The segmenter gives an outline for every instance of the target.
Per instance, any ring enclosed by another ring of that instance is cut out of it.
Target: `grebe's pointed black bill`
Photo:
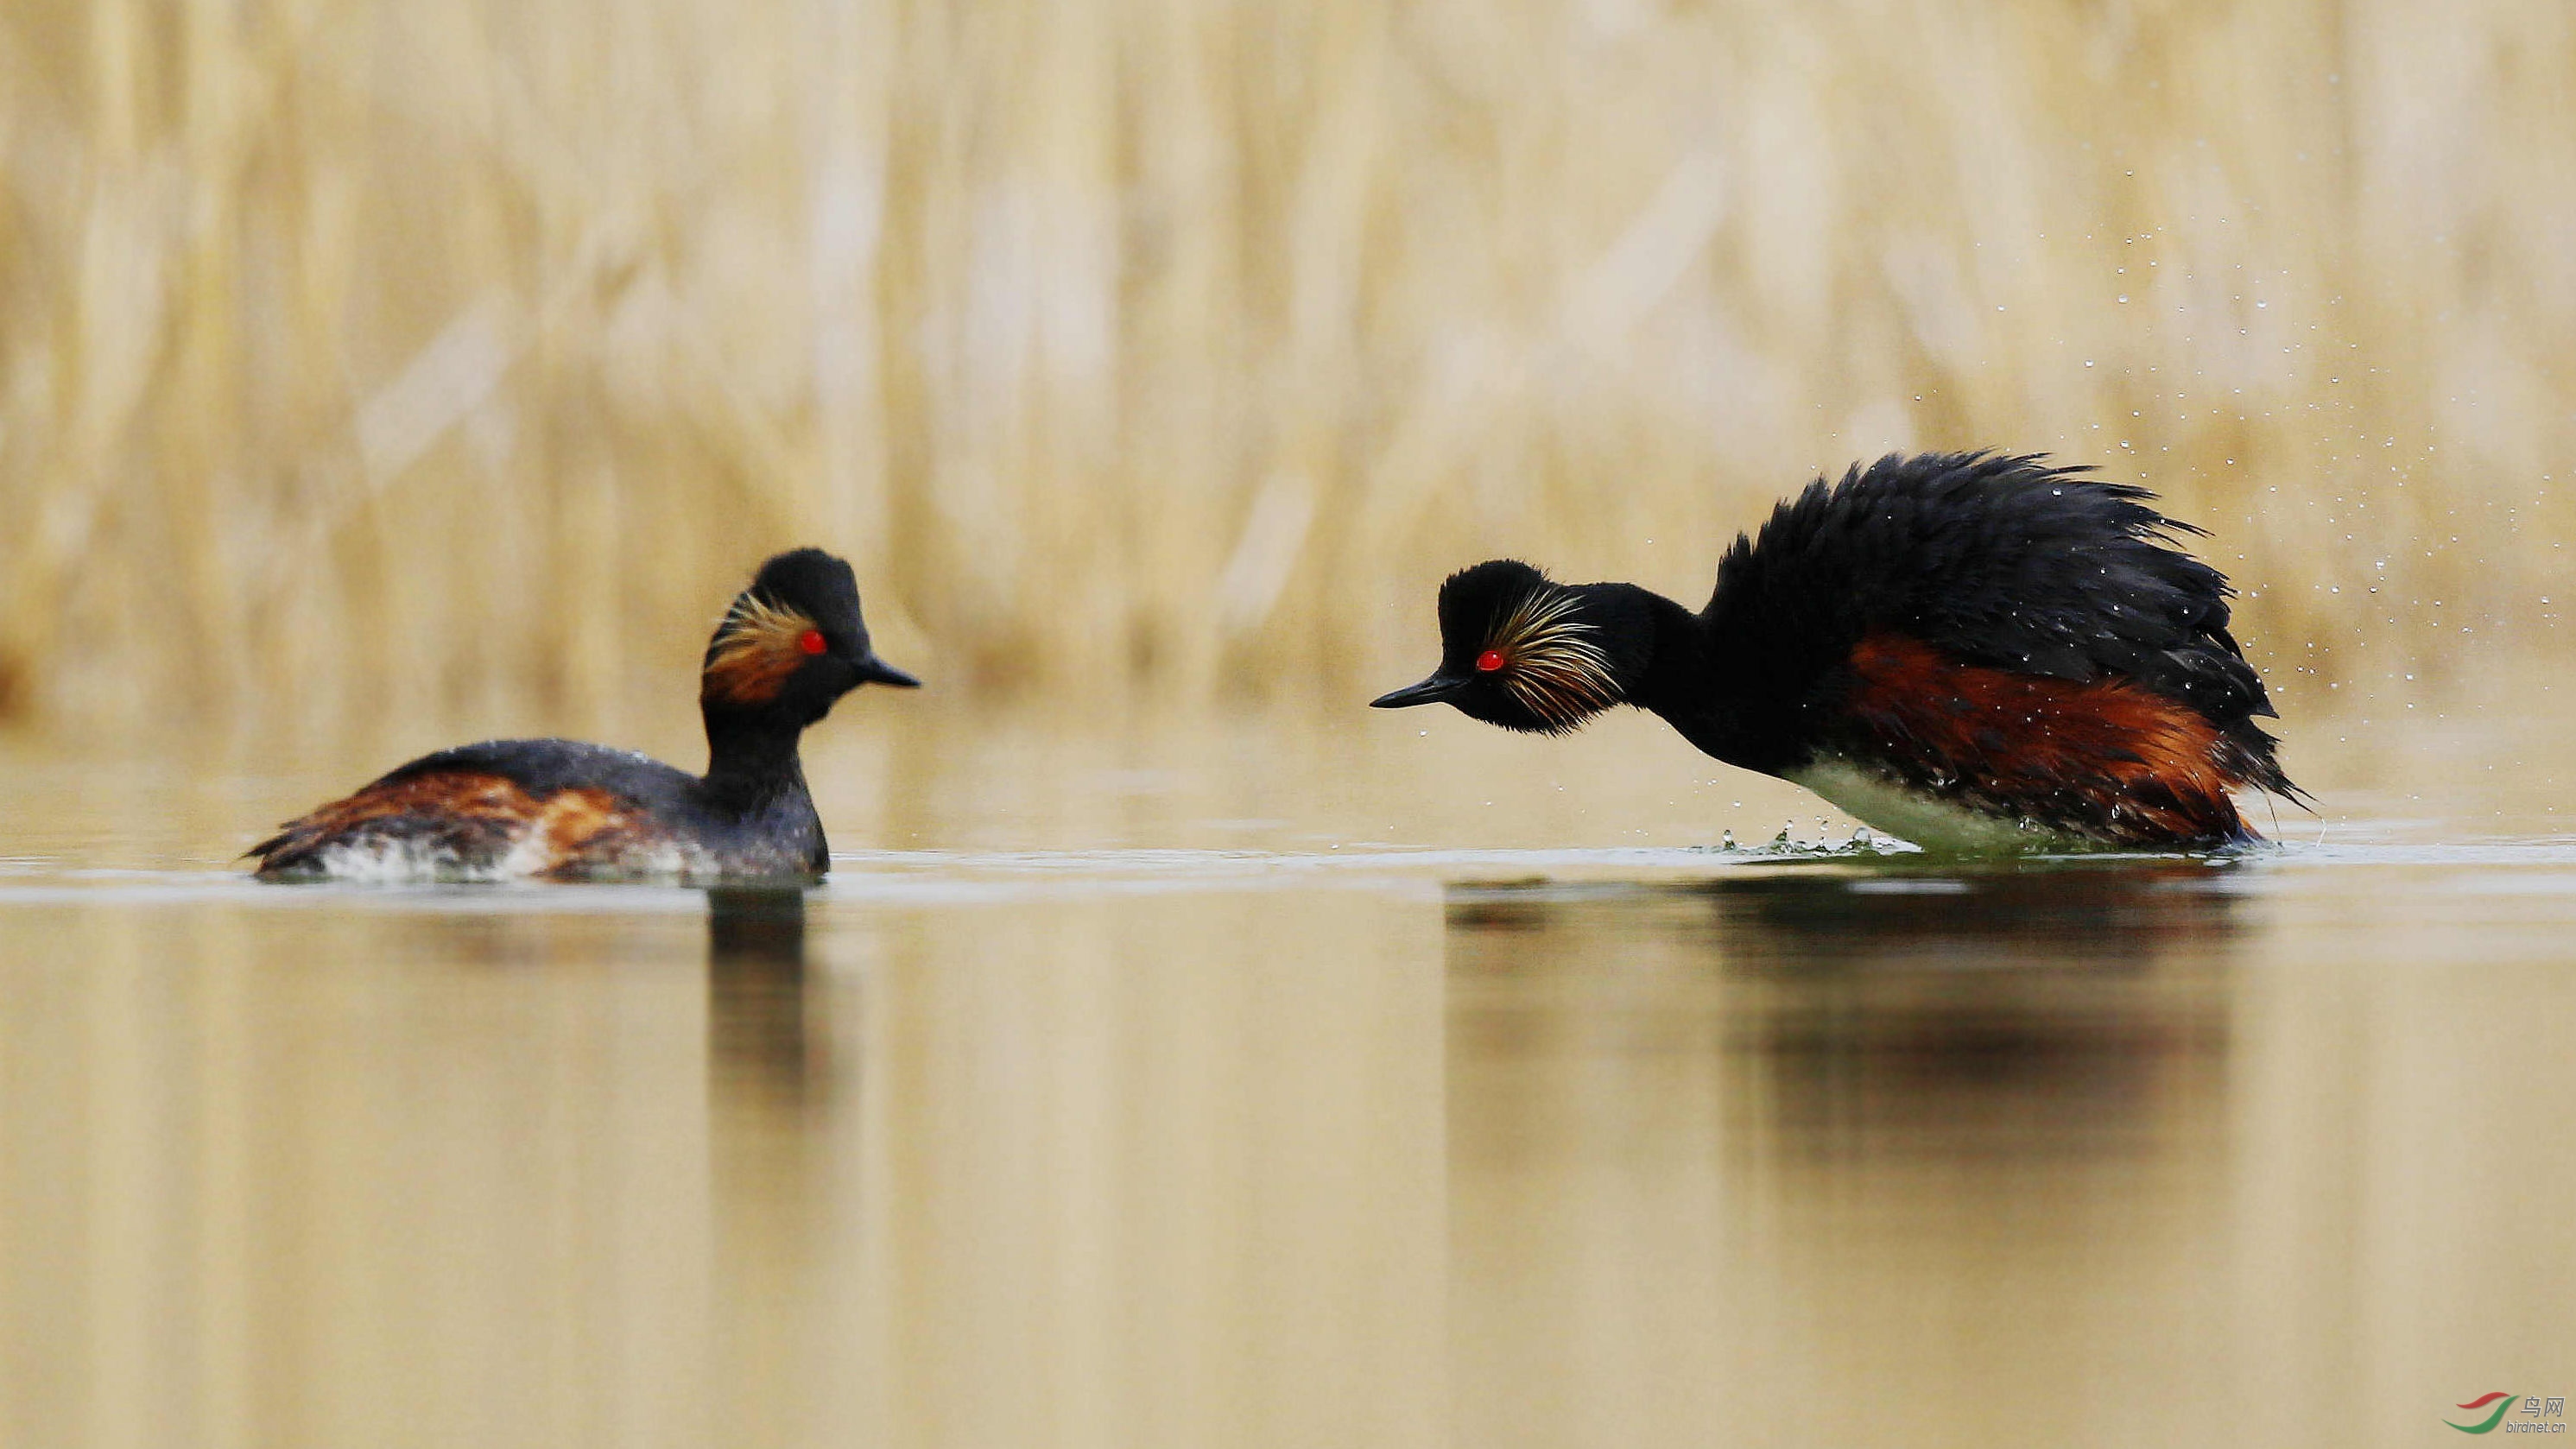
[[[1372,701],[1371,708],[1394,709],[1441,702],[1451,698],[1471,682],[1468,678],[1437,674],[1420,682],[1388,693]]]
[[[904,688],[919,688],[921,683],[917,678],[871,655],[857,663],[856,668],[860,681]]]

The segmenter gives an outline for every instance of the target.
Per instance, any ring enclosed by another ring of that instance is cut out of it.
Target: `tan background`
[[[1442,573],[1495,551],[1701,597],[1721,543],[1802,478],[1896,445],[2046,448],[2160,488],[2250,591],[2248,641],[2294,704],[2325,682],[2376,688],[2550,638],[2562,603],[2576,296],[2576,13],[2557,3],[1651,4],[700,3],[12,0],[0,22],[0,715],[62,723],[475,721],[606,727],[643,680],[664,713],[722,600],[769,549],[814,540],[854,556],[889,653],[963,696],[1185,702],[1265,694],[1336,703],[1411,676]]]

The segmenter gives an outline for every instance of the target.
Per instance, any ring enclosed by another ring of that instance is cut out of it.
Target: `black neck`
[[[1794,764],[1795,750],[1781,737],[1775,717],[1788,702],[1750,697],[1760,689],[1761,673],[1738,646],[1748,642],[1717,637],[1706,618],[1663,596],[1641,590],[1651,618],[1652,650],[1644,676],[1629,692],[1629,701],[1663,718],[1696,747],[1725,763],[1773,774]]]
[[[1702,710],[1709,690],[1709,648],[1700,619],[1679,603],[1641,587],[1631,586],[1634,598],[1644,605],[1650,645],[1643,675],[1627,691],[1628,702],[1681,725],[1681,717]]]
[[[798,750],[802,727],[770,717],[709,709],[703,712],[709,745],[709,763],[704,780],[709,796],[721,805],[746,813],[785,797],[807,793]]]

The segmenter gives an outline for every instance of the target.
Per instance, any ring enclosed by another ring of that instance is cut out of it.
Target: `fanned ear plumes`
[[[788,679],[809,655],[802,641],[818,627],[811,617],[747,590],[737,597],[721,621],[702,667],[702,698],[710,702],[756,707],[775,699]]]
[[[1494,658],[1497,667],[1487,671],[1550,733],[1567,733],[1618,701],[1617,682],[1607,655],[1596,640],[1597,627],[1578,618],[1579,596],[1556,585],[1543,583],[1525,593],[1499,615],[1488,634],[1488,655],[1479,658]]]

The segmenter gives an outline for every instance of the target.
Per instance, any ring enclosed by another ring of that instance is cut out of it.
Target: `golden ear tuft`
[[[804,635],[818,627],[808,616],[747,591],[737,597],[720,622],[702,670],[702,700],[745,706],[762,705],[776,698],[788,678],[808,657],[800,645]]]
[[[1496,623],[1489,636],[1490,648],[1504,659],[1499,678],[1514,698],[1551,731],[1571,731],[1590,715],[1617,703],[1617,683],[1606,654],[1594,640],[1595,627],[1576,618],[1577,595],[1545,584],[1523,595]]]

